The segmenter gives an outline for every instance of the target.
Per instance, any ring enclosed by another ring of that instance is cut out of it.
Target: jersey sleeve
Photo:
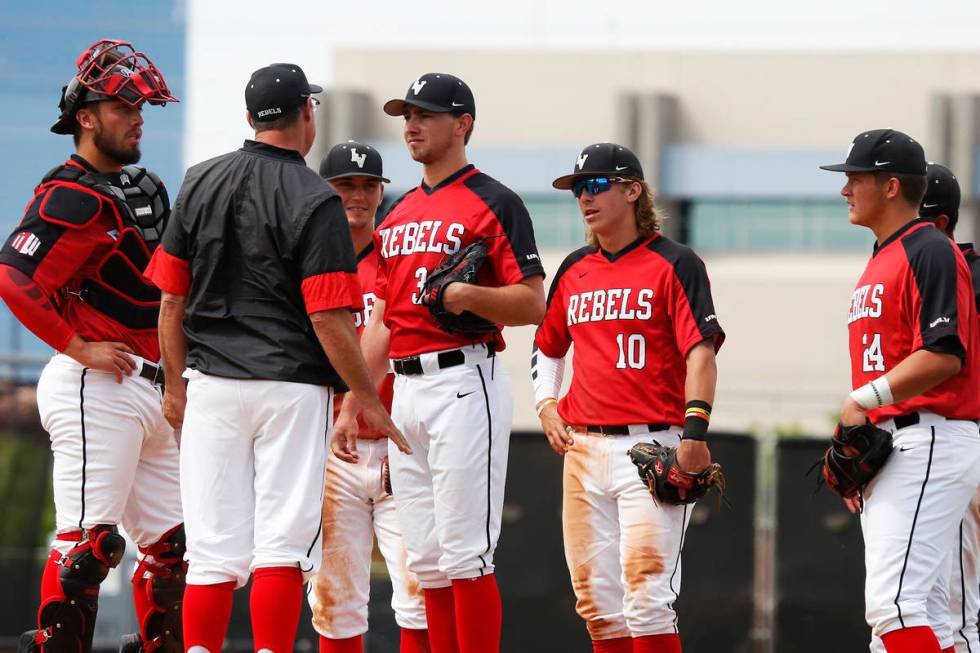
[[[24,217],[0,248],[0,264],[6,265],[19,271],[34,282],[46,295],[52,295],[62,287],[92,255],[99,242],[98,231],[90,227],[91,219],[77,225],[65,220],[58,219],[59,213],[49,214],[49,219],[42,218],[42,214],[50,204],[49,200],[53,189],[49,188],[35,196],[26,209]],[[94,219],[100,209],[99,198],[85,195],[86,205],[81,208]],[[71,207],[63,207],[67,211]]]
[[[364,307],[356,267],[356,259],[347,220],[339,197],[334,196],[320,204],[313,212],[307,222],[299,239],[295,257],[299,271],[302,292],[308,314],[340,308],[359,310]]]
[[[464,181],[467,188],[476,195],[489,211],[495,223],[485,230],[487,237],[488,261],[496,279],[502,285],[511,285],[528,277],[545,274],[541,262],[537,248],[531,218],[523,202],[513,191],[483,173],[476,173]]]
[[[553,358],[563,358],[566,354],[571,345],[571,337],[568,329],[566,317],[566,301],[561,288],[562,274],[564,270],[564,265],[553,280],[547,300],[547,307],[544,319],[537,329],[534,340],[534,346],[548,357]],[[533,377],[535,372],[531,371]]]
[[[373,237],[375,250],[377,253],[377,269],[376,273],[374,293],[377,299],[382,300],[386,300],[387,280],[387,261],[383,254],[382,248],[383,244],[378,230],[376,230]]]
[[[144,275],[163,291],[175,295],[185,296],[189,291],[191,283],[191,270],[190,261],[193,255],[187,246],[188,242],[187,227],[182,209],[183,203],[183,191],[182,191],[165,229],[160,245],[156,248]]]
[[[964,359],[966,351],[963,340],[960,335],[960,312],[969,315],[969,304],[975,301],[971,285],[959,276],[957,256],[952,242],[945,238],[928,238],[929,232],[921,228],[922,236],[902,240],[911,270],[909,294],[910,317],[914,327],[913,350],[923,349],[934,352],[952,354]]]
[[[705,340],[712,340],[716,351],[720,348],[725,339],[725,335],[718,321],[713,303],[708,276],[703,261],[690,249],[684,248],[674,265],[674,273],[669,294],[670,299],[668,309],[672,322],[676,346],[684,358],[694,346]]]

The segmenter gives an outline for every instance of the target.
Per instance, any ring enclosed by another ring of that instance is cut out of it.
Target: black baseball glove
[[[637,466],[640,478],[647,487],[656,502],[673,505],[693,503],[707,494],[710,489],[715,488],[723,499],[726,481],[720,465],[715,462],[699,473],[690,473],[681,469],[676,460],[676,448],[663,446],[655,440],[651,443],[637,443],[628,452],[632,462]],[[684,490],[684,497],[681,496],[680,490]]]
[[[423,287],[422,302],[429,310],[440,329],[449,333],[475,335],[491,333],[497,331],[497,327],[493,322],[467,311],[457,314],[448,311],[443,304],[443,297],[446,287],[450,284],[456,282],[476,284],[478,274],[487,257],[487,249],[482,240],[477,240],[448,257],[428,274]]]
[[[823,457],[822,477],[831,490],[844,498],[856,496],[885,464],[893,449],[892,434],[867,422],[863,425],[846,427],[838,423],[830,446]]]

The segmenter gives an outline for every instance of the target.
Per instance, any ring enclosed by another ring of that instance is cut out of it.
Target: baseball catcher
[[[651,443],[638,443],[629,450],[628,455],[636,467],[640,477],[649,490],[655,501],[672,505],[693,503],[705,496],[713,487],[717,490],[723,500],[726,480],[720,464],[713,463],[699,473],[686,472],[677,464],[675,448],[663,446],[655,440]]]
[[[448,333],[471,334],[476,335],[496,332],[497,325],[469,311],[456,314],[448,310],[443,303],[444,293],[449,284],[456,282],[477,284],[477,277],[487,257],[487,248],[482,238],[459,250],[445,259],[427,275],[422,296],[422,303],[427,306],[440,329]]]

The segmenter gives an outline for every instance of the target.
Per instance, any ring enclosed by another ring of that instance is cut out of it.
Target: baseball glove
[[[478,274],[487,257],[487,249],[482,240],[477,240],[448,257],[429,273],[423,286],[422,303],[426,305],[440,329],[449,333],[476,335],[497,332],[497,327],[493,322],[467,311],[457,314],[448,311],[443,304],[443,298],[446,287],[450,284],[456,282],[476,284]]]
[[[863,425],[846,427],[838,424],[830,446],[823,457],[822,480],[836,493],[844,498],[850,498],[858,494],[884,465],[893,450],[892,434],[867,422]]]
[[[656,502],[673,505],[693,503],[705,496],[714,487],[723,500],[726,480],[719,463],[713,463],[698,474],[686,472],[677,464],[675,448],[664,446],[654,439],[653,443],[638,443],[631,448],[628,453],[632,462],[637,466],[640,478],[647,487]],[[684,490],[685,496],[681,497],[680,490]]]

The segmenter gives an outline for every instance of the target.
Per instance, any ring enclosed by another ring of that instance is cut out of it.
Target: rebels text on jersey
[[[359,335],[363,332],[364,327],[369,319],[376,301],[375,288],[379,259],[376,247],[371,243],[357,255],[357,274],[362,294],[364,308],[354,313],[355,326]],[[378,394],[390,414],[392,405],[394,374],[389,372],[385,377],[378,389]],[[360,417],[358,421],[359,427],[358,438],[365,439],[380,439],[384,436],[368,426]],[[334,420],[338,416],[345,394],[336,395],[334,411]]]
[[[498,182],[468,165],[433,188],[422,185],[403,196],[392,208],[375,234],[375,245],[381,255],[375,295],[386,302],[384,322],[391,331],[390,358],[400,358],[427,352],[457,348],[474,342],[474,338],[443,332],[419,299],[427,274],[448,256],[478,239],[484,238],[489,255],[479,277],[480,285],[494,287],[515,284],[528,277],[544,274],[535,243],[530,216],[518,196]],[[499,350],[505,343],[498,333],[481,339],[495,341]]]
[[[563,358],[573,342],[573,374],[569,391],[558,404],[558,413],[566,423],[614,425],[660,423],[680,426],[684,424],[686,356],[694,346],[709,338],[718,350],[726,337],[716,317],[705,266],[692,250],[661,235],[640,238],[615,255],[588,246],[568,255],[552,283],[546,315],[536,334],[535,344],[545,356]]]
[[[914,352],[921,349],[959,356],[963,362],[961,371],[937,386],[915,397],[867,412],[870,420],[876,422],[920,410],[927,410],[951,419],[975,419],[980,417],[980,338],[978,334],[977,308],[969,268],[962,254],[951,240],[927,221],[920,219],[908,223],[876,249],[853,293],[848,314],[849,336],[853,387],[857,388],[888,372]]]

